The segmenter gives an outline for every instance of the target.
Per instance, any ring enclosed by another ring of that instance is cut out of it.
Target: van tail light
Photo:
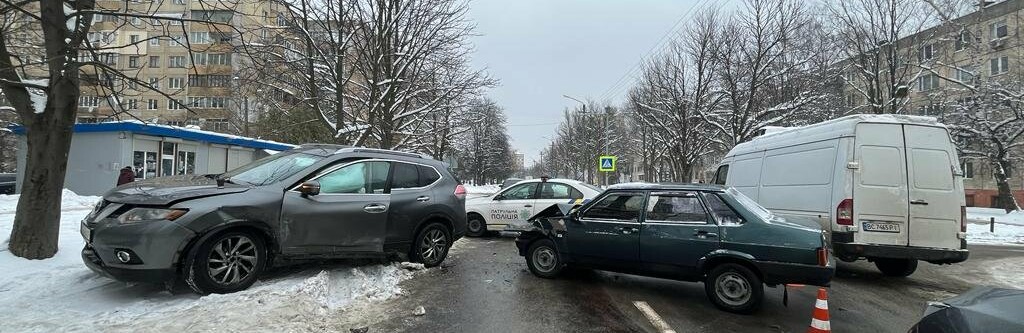
[[[828,249],[824,247],[821,247],[816,250],[817,254],[818,265],[821,266],[828,266],[829,262],[829,258]]]
[[[960,231],[963,232],[967,232],[966,227],[966,208],[965,206],[961,206],[960,223]]]
[[[836,220],[837,224],[842,225],[853,225],[853,217],[854,213],[853,208],[853,199],[845,199],[838,204],[836,211]]]
[[[466,197],[467,193],[466,189],[465,188],[462,184],[458,184],[455,189],[454,194],[457,198],[462,199]]]

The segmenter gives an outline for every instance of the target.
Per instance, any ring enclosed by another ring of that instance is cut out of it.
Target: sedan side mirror
[[[303,183],[299,186],[298,190],[304,197],[318,195],[320,192],[320,186],[319,182],[315,181],[308,181]]]

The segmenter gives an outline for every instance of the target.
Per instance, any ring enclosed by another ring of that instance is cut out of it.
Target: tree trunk
[[[23,181],[12,233],[8,247],[12,254],[29,259],[46,259],[54,256],[57,251],[60,219],[61,194],[63,187],[68,155],[70,148],[75,112],[75,105],[73,101],[77,100],[77,86],[72,86],[65,89],[56,88],[54,93],[59,94],[62,90],[71,96],[59,97],[51,96],[51,105],[61,105],[56,108],[48,106],[43,113],[35,116],[35,121],[26,122],[27,155]]]
[[[997,199],[997,207],[1004,209],[1007,213],[1021,209],[1012,193],[1008,180],[1009,176],[1006,174],[1006,170],[1011,170],[1011,162],[1004,158],[1000,158],[993,163],[994,171],[994,178],[996,179],[998,192]]]

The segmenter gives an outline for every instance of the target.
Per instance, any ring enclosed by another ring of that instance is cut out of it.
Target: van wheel
[[[716,307],[725,311],[743,314],[750,314],[759,307],[763,299],[763,283],[754,272],[742,265],[731,263],[725,263],[714,267],[709,273],[705,282],[705,290],[708,297]]]
[[[467,236],[474,237],[479,237],[484,236],[487,232],[486,222],[484,220],[480,215],[476,214],[470,214],[468,218],[467,225]]]
[[[199,245],[194,257],[188,260],[188,269],[185,275],[185,281],[194,292],[203,295],[211,293],[216,293],[220,294],[231,293],[246,289],[252,285],[265,268],[267,260],[267,252],[265,242],[263,238],[246,231],[230,231],[214,237]]]
[[[564,265],[554,244],[550,239],[541,239],[532,243],[528,249],[526,257],[527,263],[530,270],[534,275],[543,278],[555,278],[562,270]]]
[[[914,273],[918,265],[918,260],[914,259],[881,258],[875,258],[874,262],[877,268],[885,275],[895,277],[906,277]]]

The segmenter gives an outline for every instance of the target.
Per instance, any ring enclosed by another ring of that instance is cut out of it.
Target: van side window
[[[738,214],[716,194],[710,193],[704,193],[705,200],[711,213],[719,223],[719,225],[739,225],[744,223],[742,217]]]
[[[729,165],[723,165],[718,168],[718,169],[715,176],[714,183],[720,185],[724,185],[726,184],[727,174],[728,176]]]

